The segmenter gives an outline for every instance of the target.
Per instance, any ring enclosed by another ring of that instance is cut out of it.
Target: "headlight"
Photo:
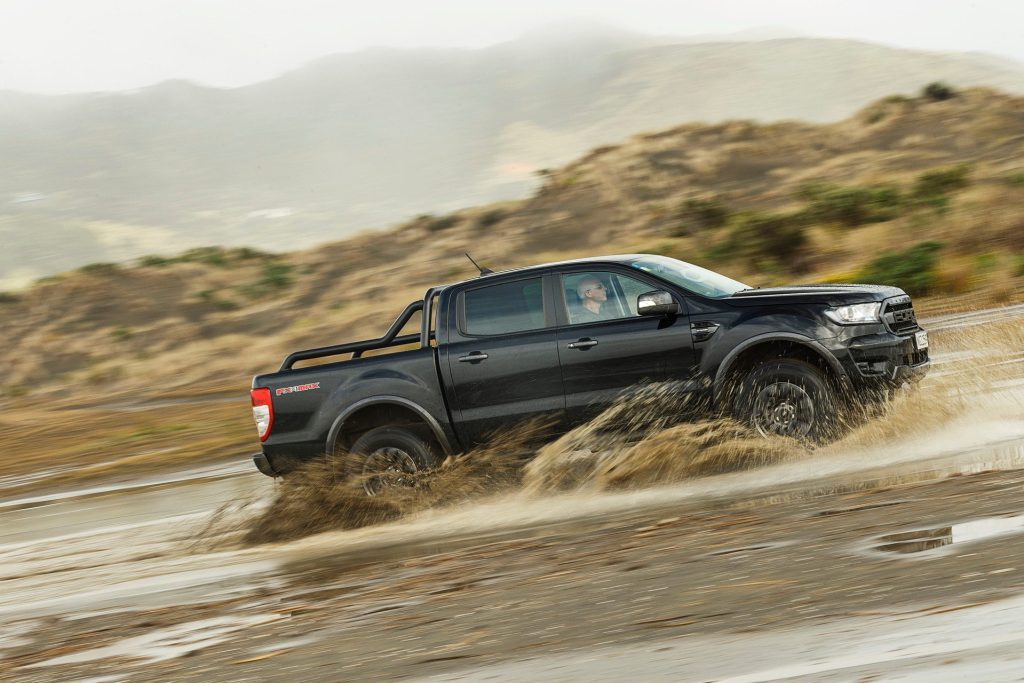
[[[880,322],[879,314],[881,306],[881,302],[874,302],[870,303],[855,304],[826,309],[825,314],[831,320],[839,324],[856,324],[875,323]]]

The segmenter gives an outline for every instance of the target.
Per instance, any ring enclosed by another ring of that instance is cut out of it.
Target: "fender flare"
[[[325,444],[326,453],[330,453],[338,436],[341,432],[345,423],[355,412],[369,406],[387,404],[400,406],[411,410],[421,417],[431,430],[445,454],[449,455],[453,452],[451,445],[441,425],[428,411],[418,404],[408,399],[402,397],[389,395],[381,395],[362,399],[347,408],[334,419],[329,430]]]
[[[716,397],[720,395],[729,372],[738,357],[746,350],[756,345],[767,342],[782,341],[795,343],[807,347],[823,358],[836,375],[841,378],[847,374],[841,363],[825,346],[815,339],[794,333],[769,332],[749,339],[738,345],[728,353],[719,365],[713,384],[713,395]]]

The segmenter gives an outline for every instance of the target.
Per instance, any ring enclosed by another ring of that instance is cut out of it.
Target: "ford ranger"
[[[710,410],[732,414],[758,432],[818,441],[829,433],[842,402],[919,380],[929,370],[928,335],[918,324],[910,297],[896,287],[867,285],[823,285],[753,288],[717,273],[675,259],[653,255],[619,255],[560,262],[497,273],[484,270],[474,279],[430,288],[421,299],[410,304],[382,338],[293,352],[276,372],[255,376],[250,397],[262,447],[253,460],[260,471],[273,477],[326,454],[345,452],[361,457],[363,471],[429,468],[448,455],[467,451],[504,427],[542,416],[564,430],[587,421],[631,387],[641,383],[670,381]],[[419,313],[420,330],[399,334]],[[399,346],[412,348],[364,357],[364,353]],[[304,361],[349,357],[298,368]]]

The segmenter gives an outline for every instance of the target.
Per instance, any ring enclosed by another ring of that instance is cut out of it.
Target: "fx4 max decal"
[[[320,389],[320,382],[315,382],[313,383],[304,384],[288,387],[278,388],[274,391],[276,396],[317,389]]]

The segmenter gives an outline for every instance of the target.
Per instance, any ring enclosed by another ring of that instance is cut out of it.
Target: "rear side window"
[[[464,333],[471,335],[498,335],[545,328],[542,279],[539,277],[474,289],[463,293],[465,318]]]

